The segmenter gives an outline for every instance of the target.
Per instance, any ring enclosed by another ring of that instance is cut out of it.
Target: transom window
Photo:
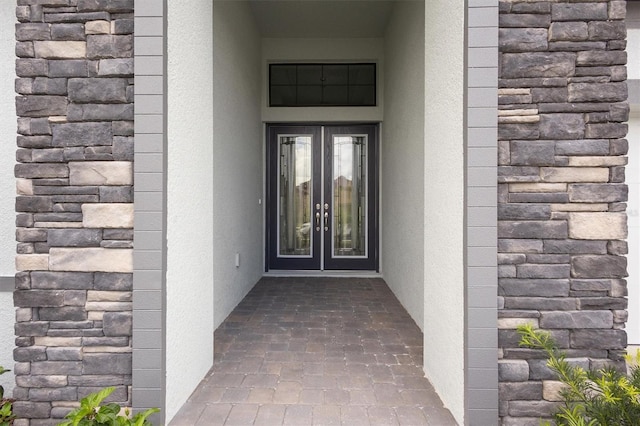
[[[358,63],[294,64],[288,63],[286,64],[269,64],[269,105],[273,107],[320,106],[376,106],[376,63]]]

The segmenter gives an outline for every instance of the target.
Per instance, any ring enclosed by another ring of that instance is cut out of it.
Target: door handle
[[[324,215],[324,230],[327,231],[328,231],[328,220],[329,216],[328,212],[325,212]]]
[[[316,220],[316,231],[319,231],[320,229],[320,219],[321,215],[320,212],[316,212],[315,216]]]

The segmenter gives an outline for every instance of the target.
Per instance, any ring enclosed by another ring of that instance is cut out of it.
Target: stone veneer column
[[[546,366],[541,353],[518,347],[517,325],[528,322],[550,332],[571,361],[584,367],[598,368],[608,364],[624,369],[622,355],[626,345],[624,326],[626,319],[626,212],[627,188],[625,181],[627,117],[625,1],[543,1],[535,2],[514,0],[500,2],[499,160],[499,343],[500,413],[504,425],[538,425],[540,416],[549,416],[557,405],[559,384]]]
[[[18,127],[16,223],[17,227],[16,288],[14,299],[16,308],[15,389],[17,425],[55,424],[82,396],[106,386],[116,386],[112,399],[129,406],[131,402],[131,371],[133,204],[133,0],[18,0],[16,35],[16,79]]]

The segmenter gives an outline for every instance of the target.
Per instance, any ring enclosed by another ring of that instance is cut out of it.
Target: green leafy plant
[[[7,426],[12,425],[15,418],[13,411],[13,399],[4,397],[4,389],[0,384],[0,426]],[[0,375],[9,372],[10,370],[3,368],[5,367],[0,366]]]
[[[109,387],[88,395],[80,401],[80,406],[66,415],[66,420],[57,426],[150,426],[151,424],[147,418],[152,414],[161,411],[154,407],[131,417],[128,409],[123,410],[125,415],[121,415],[122,407],[116,403],[110,403],[99,405],[116,389],[113,387]]]
[[[640,370],[638,364],[638,358],[628,357],[629,369],[628,374],[624,374],[610,367],[592,371],[570,364],[566,359],[565,354],[558,350],[556,344],[548,332],[534,329],[532,325],[528,324],[517,327],[521,337],[520,345],[528,348],[544,350],[548,358],[547,363],[548,367],[558,375],[558,379],[564,384],[564,389],[560,393],[563,404],[554,415],[555,424],[559,426],[628,426],[640,424]]]

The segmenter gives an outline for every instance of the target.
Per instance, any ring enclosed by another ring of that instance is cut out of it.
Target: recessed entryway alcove
[[[165,379],[167,421],[174,415],[211,366],[213,359],[213,332],[264,274],[265,220],[265,140],[267,123],[373,123],[379,126],[379,272],[424,334],[424,371],[445,404],[461,424],[465,417],[465,266],[465,94],[465,5],[447,2],[427,3],[420,1],[214,1],[196,1],[198,13],[178,2],[167,2],[166,51],[166,276],[164,305]],[[364,62],[377,64],[377,105],[357,107],[269,107],[267,96],[267,64],[277,62]]]

